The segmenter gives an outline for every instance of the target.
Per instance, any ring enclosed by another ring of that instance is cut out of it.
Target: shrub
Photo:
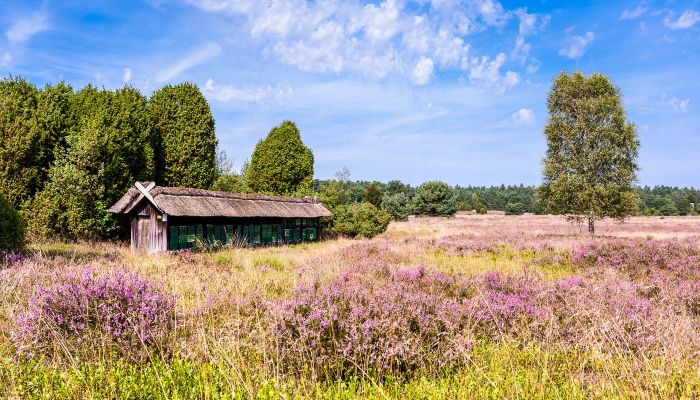
[[[346,374],[350,376],[359,370],[384,373],[412,371],[425,366],[453,363],[472,345],[469,339],[461,342],[455,339],[461,327],[455,313],[460,307],[457,298],[464,289],[459,279],[439,272],[430,272],[420,268],[393,272],[388,277],[370,267],[364,270],[349,273],[320,288],[313,284],[298,287],[293,298],[279,303],[275,339],[279,343],[284,365],[292,371],[302,371],[310,365],[313,373],[325,377]]]
[[[0,251],[7,251],[14,252],[22,250],[24,246],[24,222],[21,216],[6,199],[2,193],[0,193]]]
[[[593,242],[585,244],[572,252],[571,259],[576,264],[584,266],[612,266],[633,273],[641,273],[654,269],[655,271],[666,270],[681,274],[696,273],[700,264],[700,252],[693,243],[674,240],[663,240],[617,239],[604,242]]]
[[[381,206],[382,209],[390,214],[393,219],[396,220],[402,221],[407,219],[410,212],[410,201],[408,197],[403,193],[397,193],[393,194],[386,194],[382,197]]]
[[[416,215],[441,216],[452,216],[458,211],[458,204],[456,192],[444,182],[436,181],[432,181],[421,184],[416,190],[413,202],[413,208]]]
[[[332,223],[331,232],[338,234],[356,237],[363,237],[370,238],[384,232],[388,227],[391,217],[386,211],[379,209],[369,203],[357,203],[359,204],[342,205],[335,208]]]
[[[94,346],[101,343],[114,344],[119,354],[138,359],[160,344],[173,326],[175,316],[174,297],[164,292],[160,286],[135,274],[119,270],[103,275],[95,275],[91,269],[87,268],[75,273],[55,276],[59,282],[48,288],[40,287],[30,301],[28,311],[16,318],[17,329],[13,336],[21,351],[31,355],[43,353],[49,355],[60,338],[88,351]]]
[[[479,214],[483,215],[487,214],[487,207],[482,203],[478,203],[476,207],[476,212]]]
[[[510,203],[506,204],[505,210],[505,214],[508,215],[522,215],[524,212],[522,203],[517,202],[515,203]]]

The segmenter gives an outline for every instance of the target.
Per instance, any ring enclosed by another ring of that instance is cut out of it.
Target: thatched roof
[[[256,194],[242,194],[181,187],[163,187],[155,186],[148,192],[154,201],[154,205],[165,213],[174,216],[203,217],[269,217],[310,218],[330,216],[330,212],[314,198],[298,198],[262,195]],[[127,214],[134,210],[138,204],[148,201],[136,187],[132,187],[107,211],[117,214]],[[148,183],[144,182],[142,186],[147,187]]]

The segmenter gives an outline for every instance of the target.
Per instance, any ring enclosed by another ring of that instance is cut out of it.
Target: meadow
[[[100,243],[70,244],[60,243],[32,244],[29,257],[9,257],[0,270],[0,398],[257,398],[327,398],[331,399],[546,398],[559,399],[620,398],[700,398],[700,217],[633,217],[625,222],[601,221],[593,238],[584,229],[555,216],[458,215],[453,218],[415,218],[391,224],[385,233],[370,240],[341,239],[282,247],[221,249],[216,251],[153,255],[132,254],[126,244]]]

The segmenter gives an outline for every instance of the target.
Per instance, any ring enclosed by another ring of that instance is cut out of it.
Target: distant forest
[[[475,210],[480,202],[489,210],[508,211],[514,214],[525,213],[546,214],[545,206],[536,198],[537,186],[526,186],[522,185],[479,186],[454,186],[458,198],[460,210]],[[700,189],[692,188],[681,188],[661,185],[652,187],[646,186],[637,188],[639,195],[639,215],[660,216],[687,215],[697,214],[700,209]],[[386,183],[371,181],[352,181],[347,183],[347,197],[349,202],[357,203],[368,202],[380,206],[383,195],[401,192],[412,198],[416,188],[395,179]],[[315,191],[331,182],[330,180],[314,180],[314,187]]]

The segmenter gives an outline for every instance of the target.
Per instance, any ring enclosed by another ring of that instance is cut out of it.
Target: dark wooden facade
[[[157,187],[152,183],[146,186],[137,182],[136,189],[130,189],[109,211],[116,214],[127,214],[131,219],[131,247],[132,251],[152,253],[205,247],[234,246],[259,246],[316,241],[320,235],[320,217],[331,215],[317,200],[308,198],[302,199],[217,192],[198,189]]]

